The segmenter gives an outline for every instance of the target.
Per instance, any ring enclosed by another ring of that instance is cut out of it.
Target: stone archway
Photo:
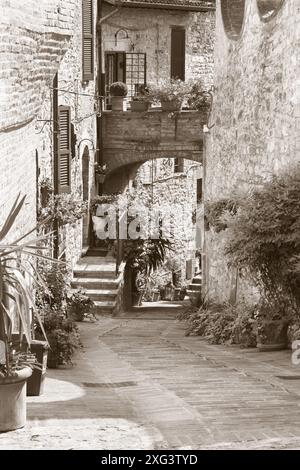
[[[85,146],[82,156],[82,196],[84,201],[88,201],[90,192],[89,186],[90,186],[89,170],[90,164],[90,155],[88,146]],[[88,247],[90,242],[89,235],[89,228],[90,222],[89,212],[83,217],[82,230],[82,247]]]
[[[243,27],[245,14],[245,4],[246,4],[245,0],[221,0],[221,10],[224,28],[227,35],[231,40],[238,40],[241,35]]]

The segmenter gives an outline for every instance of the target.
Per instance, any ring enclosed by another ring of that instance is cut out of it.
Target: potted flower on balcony
[[[145,85],[140,85],[136,93],[132,98],[132,100],[130,104],[132,113],[133,112],[144,112],[148,111],[149,107],[150,107],[151,101],[149,90]]]
[[[103,184],[105,180],[107,170],[107,166],[106,164],[102,165],[99,163],[95,163],[95,177],[97,182],[101,184]]]
[[[169,81],[164,81],[157,85],[152,85],[149,89],[149,94],[153,102],[157,104],[161,104],[162,111],[171,112],[180,111],[184,102],[188,98],[190,91],[190,86],[188,83],[184,82],[179,79],[172,79]]]
[[[32,230],[19,239],[12,242],[9,233],[15,221],[25,202],[25,196],[20,200],[19,194],[0,232],[0,404],[0,432],[3,432],[20,428],[26,424],[26,383],[36,365],[35,357],[29,352],[31,341],[31,308],[35,313],[35,317],[39,323],[45,338],[45,332],[40,317],[36,311],[32,291],[32,287],[29,283],[29,278],[36,285],[42,281],[35,275],[35,270],[27,256],[38,258],[42,256],[40,243],[46,237],[30,237]],[[14,338],[17,331],[20,339],[16,343]]]
[[[126,84],[122,82],[115,82],[111,84],[110,89],[111,103],[112,107],[112,111],[126,111],[126,97],[128,93],[128,89]]]

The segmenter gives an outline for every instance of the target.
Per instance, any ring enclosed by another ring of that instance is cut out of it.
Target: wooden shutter
[[[171,79],[178,79],[185,80],[185,30],[181,28],[172,28],[171,33]]]
[[[182,158],[175,158],[174,161],[174,173],[179,173],[184,172],[184,159]]]
[[[93,13],[93,0],[82,0],[82,18],[83,22],[82,31],[82,44],[83,66],[83,81],[89,81],[94,79],[94,36]]]
[[[58,115],[59,127],[58,150],[58,194],[71,192],[71,124],[70,107],[63,106],[59,106]]]

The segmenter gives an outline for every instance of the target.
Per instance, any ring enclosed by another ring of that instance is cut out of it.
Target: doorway
[[[89,201],[89,176],[90,156],[89,149],[86,145],[82,157],[82,189],[83,201]],[[87,214],[83,216],[82,233],[82,248],[89,247],[90,241],[90,229],[89,231],[90,223],[90,215],[88,210]]]

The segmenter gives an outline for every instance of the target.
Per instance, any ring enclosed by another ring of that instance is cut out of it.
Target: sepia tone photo
[[[300,450],[300,0],[0,0],[0,450],[83,450],[112,451],[99,463],[103,465],[120,464],[131,468],[137,465],[137,457],[117,457],[113,451],[148,451],[148,464],[197,465],[197,450]]]

